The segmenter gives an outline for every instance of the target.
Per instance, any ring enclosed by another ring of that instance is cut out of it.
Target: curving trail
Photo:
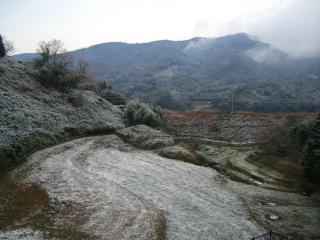
[[[292,205],[303,204],[301,212],[315,211],[318,206],[303,197],[293,194],[277,192],[237,183],[226,179],[210,168],[202,167],[179,161],[163,158],[154,153],[135,149],[127,145],[114,135],[78,139],[38,152],[31,156],[28,162],[10,174],[11,178],[25,184],[34,183],[38,184],[47,191],[52,205],[60,203],[64,206],[72,203],[73,207],[59,212],[51,227],[57,230],[63,225],[87,234],[93,238],[104,239],[247,239],[264,231],[264,222],[252,213],[253,209],[248,208],[249,201],[252,206],[259,203],[254,201],[265,197],[277,199],[279,203],[289,198],[293,198]],[[40,228],[34,230],[30,227],[0,232],[0,237],[11,239],[24,239],[18,231],[28,232],[28,236],[33,234],[42,240],[44,230]],[[312,217],[309,222],[303,224],[309,228],[318,223]],[[295,208],[292,212],[299,213],[300,209]],[[319,215],[313,217],[318,220]],[[264,211],[262,207],[257,210]]]

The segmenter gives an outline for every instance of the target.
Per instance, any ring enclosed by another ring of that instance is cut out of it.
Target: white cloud
[[[62,40],[70,50],[88,46],[99,43],[112,41],[135,42],[144,42],[163,39],[182,40],[198,36],[207,37],[215,37],[240,32],[246,32],[257,36],[262,40],[271,44],[297,57],[317,55],[320,53],[320,25],[319,21],[320,15],[320,0],[222,0],[136,0],[54,0],[1,0],[1,6],[2,12],[0,24],[1,33],[5,35],[15,43],[18,52],[30,51],[34,50],[40,40],[48,40],[55,38]]]
[[[263,46],[265,47],[262,47],[250,49],[246,52],[247,55],[256,61],[262,63],[276,63],[281,60],[282,60],[284,56],[278,50],[271,47]]]
[[[194,41],[191,41],[184,49],[185,52],[188,52],[194,50],[194,49],[199,50],[204,50],[208,47],[207,46],[211,44],[214,39],[212,38],[201,38]]]
[[[227,20],[220,21],[213,18],[200,21],[194,26],[194,34],[205,36],[220,36],[240,32],[246,32],[262,41],[269,43],[275,47],[280,49],[292,56],[297,58],[306,57],[320,56],[320,0],[284,0],[282,1],[269,1],[269,5],[258,7],[253,11],[243,11],[242,14],[235,14]],[[250,4],[248,1],[245,3]]]
[[[320,56],[320,0],[291,0],[286,2],[271,12],[265,12],[259,16],[255,16],[245,22],[243,28],[251,34],[258,36],[261,40],[265,41],[297,58],[302,57]]]

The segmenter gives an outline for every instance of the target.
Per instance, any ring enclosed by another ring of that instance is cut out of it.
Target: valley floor
[[[210,168],[161,157],[154,152],[139,150],[128,145],[115,135],[108,135],[78,139],[37,152],[30,157],[28,161],[9,174],[0,187],[0,239],[45,239],[49,238],[62,239],[241,239],[249,239],[270,229],[288,234],[299,239],[320,239],[320,203],[300,194],[276,191],[234,181]],[[274,214],[280,216],[280,221],[268,221],[265,216]]]

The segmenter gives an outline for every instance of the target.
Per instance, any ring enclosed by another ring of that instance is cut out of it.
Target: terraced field
[[[228,147],[207,145],[203,145],[201,149],[197,152],[209,162],[211,166],[231,178],[238,181],[266,188],[283,191],[292,192],[301,192],[304,179],[301,169],[297,169],[295,172],[291,171],[289,172],[280,167],[281,163],[288,165],[290,161],[278,157],[274,162],[274,167],[271,159],[264,159],[264,156],[260,156],[255,152],[256,148],[250,147]]]
[[[108,135],[79,139],[40,151],[32,155],[26,163],[9,174],[0,188],[0,239],[249,239],[253,236],[258,235],[270,228],[276,231],[287,233],[298,239],[320,239],[319,218],[320,204],[311,198],[295,193],[277,191],[230,180],[228,176],[208,167],[198,166],[184,162],[161,157],[154,152],[139,150],[128,145],[115,135]],[[214,160],[221,163],[232,164],[251,171],[251,166],[242,159],[238,164],[235,160],[245,158],[248,153],[225,149],[220,149],[214,158],[212,149],[208,149]],[[281,220],[273,221],[266,219],[270,215],[280,216]]]

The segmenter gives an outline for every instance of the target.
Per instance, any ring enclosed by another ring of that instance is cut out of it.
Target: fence
[[[254,237],[249,240],[294,240],[293,238],[289,236],[285,236],[278,233],[272,232],[274,231],[269,231],[269,232],[264,234],[257,237]]]

